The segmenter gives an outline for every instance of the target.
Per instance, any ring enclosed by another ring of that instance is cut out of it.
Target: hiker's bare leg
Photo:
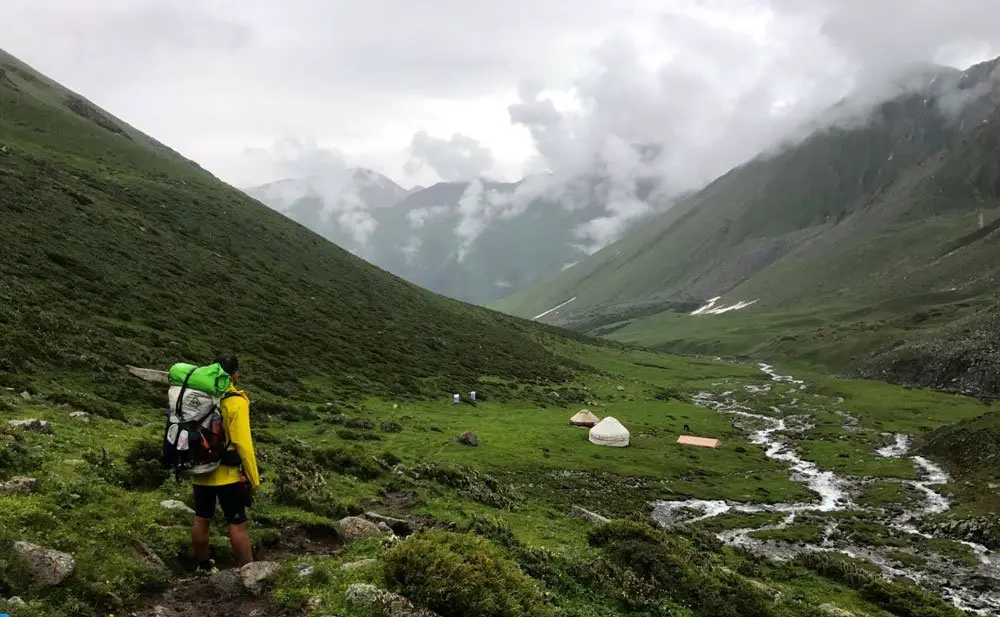
[[[209,559],[209,539],[210,519],[207,519],[195,516],[193,520],[192,530],[191,534],[192,538],[192,547],[195,558],[199,564]]]
[[[252,546],[245,524],[231,524],[229,528],[230,541],[237,558],[239,566],[253,561]]]

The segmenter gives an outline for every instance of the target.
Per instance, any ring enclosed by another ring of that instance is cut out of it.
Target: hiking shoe
[[[204,562],[198,564],[196,568],[196,573],[200,575],[204,575],[208,576],[216,574],[219,571],[215,564],[214,560],[211,559]]]

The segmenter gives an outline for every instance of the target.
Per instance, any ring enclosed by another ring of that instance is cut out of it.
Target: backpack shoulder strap
[[[179,419],[183,402],[184,395],[188,386],[189,381],[196,369],[197,368],[193,368],[186,376],[183,383],[179,394],[177,400],[174,412]]]

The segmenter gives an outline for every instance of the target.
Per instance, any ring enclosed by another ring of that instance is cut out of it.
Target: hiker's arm
[[[235,406],[231,424],[228,428],[228,436],[240,457],[245,475],[255,489],[259,486],[260,482],[258,469],[252,440],[249,419],[249,403],[243,397],[234,397],[229,400]]]

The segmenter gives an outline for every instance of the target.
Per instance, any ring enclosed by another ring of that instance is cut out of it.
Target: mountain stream
[[[918,471],[917,479],[904,482],[920,493],[921,502],[889,515],[854,503],[851,495],[867,481],[863,478],[839,476],[833,472],[820,470],[814,462],[803,459],[785,436],[810,428],[808,413],[781,417],[758,414],[747,404],[753,398],[769,394],[775,384],[785,384],[778,396],[791,407],[805,397],[807,386],[803,381],[777,374],[770,365],[760,364],[760,369],[771,379],[769,384],[743,386],[749,399],[739,402],[734,391],[720,393],[702,392],[693,397],[695,404],[731,416],[736,427],[749,431],[749,441],[763,448],[766,457],[788,463],[791,480],[804,483],[819,499],[806,503],[750,504],[720,500],[654,501],[653,519],[662,526],[701,521],[727,513],[780,513],[785,515],[779,523],[761,527],[730,530],[719,533],[718,537],[728,544],[744,547],[782,561],[807,551],[837,551],[874,562],[886,575],[909,578],[922,587],[935,590],[956,607],[976,615],[1000,615],[1000,556],[980,545],[964,542],[975,554],[975,565],[932,555],[920,566],[902,564],[888,555],[897,548],[857,545],[832,539],[839,523],[831,519],[826,525],[821,544],[784,542],[757,539],[750,535],[757,531],[786,528],[802,513],[867,512],[898,534],[932,538],[917,527],[920,518],[944,512],[950,508],[949,500],[932,487],[950,482],[948,474],[932,461],[920,456],[909,456]],[[895,434],[892,443],[875,451],[876,456],[891,458],[907,457],[912,443],[909,435]],[[837,414],[845,419],[844,431],[853,431],[859,420],[840,409]],[[770,411],[781,412],[776,406]]]

